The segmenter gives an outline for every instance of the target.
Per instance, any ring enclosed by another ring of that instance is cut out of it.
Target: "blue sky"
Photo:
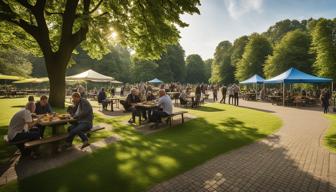
[[[186,53],[186,55],[193,54],[197,54],[201,55],[203,59],[212,58],[215,48],[220,41],[227,40],[232,42],[238,37],[244,35],[248,35],[254,32],[264,32],[272,25],[278,21],[289,18],[301,20],[303,19],[324,17],[327,18],[336,18],[336,0],[201,0],[200,15],[183,15],[182,19],[189,24],[189,27],[181,29],[181,37],[180,42]]]

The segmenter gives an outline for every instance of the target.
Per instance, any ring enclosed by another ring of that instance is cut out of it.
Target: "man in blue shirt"
[[[48,97],[46,95],[42,95],[40,98],[40,101],[36,102],[35,107],[36,105],[36,107],[35,111],[36,115],[40,115],[50,113],[52,113],[52,111],[51,107],[48,102]],[[45,126],[37,125],[38,128],[40,132],[41,137],[43,138],[44,134]]]

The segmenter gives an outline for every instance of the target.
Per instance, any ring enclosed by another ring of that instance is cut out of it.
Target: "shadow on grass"
[[[237,107],[243,108],[255,110],[263,112],[272,113],[276,113],[274,111],[263,109],[256,108],[252,107],[243,106],[239,106]]]
[[[11,108],[25,108],[25,105],[13,105],[15,106],[11,106]]]
[[[206,112],[215,112],[226,111],[223,109],[218,108],[207,106],[202,106],[194,108],[189,108],[192,110]]]
[[[333,134],[326,136],[325,139],[326,144],[331,147],[335,149],[336,149],[336,134]]]
[[[143,191],[152,185],[163,181],[188,170],[218,155],[249,143],[266,136],[258,132],[257,128],[245,126],[245,123],[233,118],[228,119],[216,124],[210,123],[203,118],[199,118],[187,122],[183,125],[178,126],[148,135],[142,135],[136,132],[129,126],[122,125],[113,119],[105,120],[105,123],[111,123],[114,128],[114,132],[123,138],[117,143],[113,144],[106,148],[68,164],[60,168],[48,171],[19,181],[19,191],[103,191]]]
[[[7,133],[7,126],[1,126],[0,129],[0,166],[0,175],[2,175],[4,171],[6,171],[9,166],[11,162],[10,161],[13,156],[13,155],[17,149],[16,150],[16,146],[12,145],[8,145],[4,140],[4,135],[8,134]]]

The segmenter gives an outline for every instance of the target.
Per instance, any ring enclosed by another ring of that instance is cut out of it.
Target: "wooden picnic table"
[[[148,110],[152,109],[156,109],[158,107],[156,102],[146,102],[148,101],[134,104],[134,106],[137,110],[141,111],[140,110],[144,109]],[[139,125],[141,125],[141,114],[139,114]]]
[[[38,120],[37,125],[45,126],[47,127],[51,127],[52,129],[52,136],[56,136],[66,132],[64,125],[68,124],[69,123],[75,123],[77,120],[69,116],[71,115],[68,114],[46,114],[42,115],[37,115],[37,118],[34,118],[34,120]],[[52,153],[56,153],[59,145],[59,142],[56,142],[52,144]]]
[[[114,111],[113,105],[115,104],[117,108],[119,108],[119,104],[120,100],[119,98],[109,98],[108,100],[111,106],[111,111]]]
[[[245,100],[256,100],[256,93],[245,93]]]
[[[282,100],[282,96],[273,95],[269,95],[267,96],[271,101],[272,105],[275,103],[276,104],[280,103]]]

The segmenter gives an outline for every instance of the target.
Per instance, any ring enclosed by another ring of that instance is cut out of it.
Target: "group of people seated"
[[[146,100],[147,102],[152,101],[155,103],[155,107],[151,108],[147,108],[135,105],[142,102],[139,92],[137,89],[133,88],[130,93],[125,100],[120,101],[120,102],[123,106],[125,110],[125,112],[132,112],[132,116],[130,120],[127,122],[132,123],[136,122],[135,121],[136,116],[140,116],[143,117],[143,120],[149,122],[161,123],[161,118],[169,116],[172,113],[173,109],[173,105],[171,99],[166,93],[164,89],[160,89],[159,92],[159,98],[156,98],[150,90],[146,94]]]
[[[28,102],[23,109],[14,114],[10,121],[8,129],[8,140],[11,142],[18,143],[16,145],[20,151],[22,156],[29,156],[35,159],[38,155],[37,148],[28,149],[24,147],[24,143],[19,142],[22,141],[29,141],[36,140],[44,138],[45,127],[39,124],[40,119],[40,115],[53,113],[48,101],[48,97],[44,95],[41,96],[39,101],[35,103],[33,95],[28,97]],[[71,124],[68,128],[68,135],[65,141],[65,144],[60,148],[65,149],[71,147],[74,138],[77,134],[80,137],[83,143],[82,148],[89,146],[88,138],[85,132],[92,128],[93,112],[91,104],[85,99],[81,97],[80,93],[76,92],[72,94],[73,106],[68,108],[68,111],[73,118],[77,120],[76,122]],[[34,117],[38,117],[35,121]]]

